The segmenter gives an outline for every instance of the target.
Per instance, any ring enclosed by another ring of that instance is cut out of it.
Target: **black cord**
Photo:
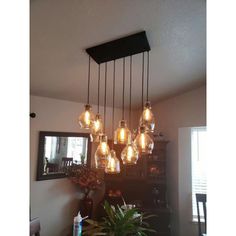
[[[125,56],[123,59],[123,93],[122,108],[122,120],[124,120],[124,101],[125,87]]]
[[[113,75],[113,100],[112,115],[112,137],[114,133],[114,113],[115,99],[115,68],[116,70],[115,64],[115,60],[114,60]],[[112,142],[112,148],[113,150],[113,146],[114,142]]]
[[[105,135],[106,127],[106,94],[107,80],[107,61],[105,64],[105,86],[104,101],[104,133]]]
[[[131,96],[132,88],[131,90],[132,86],[132,54],[130,57],[130,91],[129,106],[129,124],[131,130]]]
[[[99,115],[99,110],[100,106],[99,108],[100,96],[100,63],[98,66],[98,113]]]
[[[143,109],[143,104],[144,90],[143,92],[144,88],[144,51],[142,54],[142,111]]]
[[[147,51],[147,96],[146,94],[147,98],[146,101],[149,101],[149,51]]]
[[[89,104],[90,92],[90,57],[89,55],[89,59],[88,72],[88,87],[87,100],[87,104]]]

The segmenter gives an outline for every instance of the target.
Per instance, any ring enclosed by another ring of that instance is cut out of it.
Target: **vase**
[[[91,219],[92,215],[93,205],[93,201],[90,197],[86,196],[81,200],[80,201],[80,213],[82,217],[84,217],[89,216],[87,217]]]

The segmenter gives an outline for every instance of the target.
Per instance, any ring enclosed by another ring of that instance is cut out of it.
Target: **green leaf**
[[[146,215],[142,216],[143,221],[144,220],[155,217],[159,217],[156,215],[147,215],[145,216]]]
[[[156,232],[150,228],[148,223],[142,220],[147,219],[155,215],[148,215],[142,214],[144,213],[139,214],[138,210],[134,208],[128,210],[124,210],[118,205],[115,207],[110,205],[106,200],[104,204],[104,209],[106,213],[106,216],[102,218],[101,222],[99,222],[88,219],[85,221],[90,225],[84,227],[83,235],[89,235],[94,236],[98,235],[117,236],[129,236],[133,235],[146,236],[148,235],[144,232]]]
[[[89,219],[84,220],[91,225],[98,226],[99,226],[99,223],[96,221]]]

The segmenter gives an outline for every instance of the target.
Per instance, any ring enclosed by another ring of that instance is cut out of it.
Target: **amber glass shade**
[[[123,150],[121,154],[121,158],[124,165],[132,165],[136,164],[139,157],[139,154],[137,148],[133,142],[132,143],[127,145]]]
[[[105,168],[105,173],[110,174],[116,174],[120,173],[120,162],[116,155],[116,152],[113,150],[111,150],[110,155],[108,159],[108,160],[107,164]]]
[[[100,114],[96,114],[95,119],[93,122],[91,129],[90,138],[91,136],[91,141],[94,142],[99,142],[99,137],[101,134],[103,129],[103,125],[102,120]]]
[[[152,111],[151,104],[148,100],[145,104],[142,114],[140,118],[140,126],[141,124],[145,126],[146,130],[146,131],[150,132],[154,132],[155,126],[155,120],[154,115]]]
[[[94,114],[93,113],[90,105],[88,104],[85,105],[85,110],[79,117],[79,123],[81,127],[82,128],[86,129],[90,129],[92,126],[93,122],[95,118]]]
[[[136,137],[134,141],[134,143],[136,146],[140,154],[151,154],[154,147],[154,143],[152,139],[148,134],[146,131],[145,126],[141,125],[139,129],[139,132]]]
[[[95,153],[95,162],[96,168],[101,169],[105,169],[106,165],[107,165],[108,159],[110,155],[110,150],[109,146],[107,142],[107,136],[103,134],[103,135],[100,136],[100,142]]]
[[[121,120],[119,124],[119,126],[116,130],[114,134],[114,143],[117,144],[128,144],[131,140],[131,133],[129,129],[127,127],[126,122],[125,120]]]

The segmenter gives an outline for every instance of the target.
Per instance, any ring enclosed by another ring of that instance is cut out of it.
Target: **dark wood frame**
[[[66,132],[62,132],[44,131],[40,131],[39,134],[38,156],[37,170],[37,174],[36,179],[38,181],[52,179],[63,178],[67,177],[65,173],[59,173],[47,175],[43,175],[44,162],[43,160],[44,152],[45,136],[50,136],[69,137],[84,137],[88,138],[87,160],[87,164],[90,168],[91,164],[91,144],[90,135],[86,133],[82,133]]]

